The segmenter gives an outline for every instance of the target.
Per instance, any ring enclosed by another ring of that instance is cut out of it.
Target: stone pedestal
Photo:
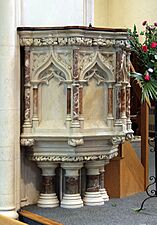
[[[100,165],[101,167],[100,161],[92,161],[87,163],[86,163],[85,167],[87,168],[87,186],[84,198],[84,204],[89,206],[102,205],[104,204],[104,201],[100,192],[99,187],[99,177],[100,171],[99,173]]]
[[[68,208],[75,208],[82,207],[83,203],[79,193],[85,194],[84,201],[85,205],[103,205],[106,195],[102,178],[104,173],[103,169],[106,159],[110,159],[116,156],[118,151],[118,146],[132,130],[127,130],[129,117],[129,92],[128,86],[129,82],[128,72],[129,64],[129,50],[127,29],[109,29],[78,27],[50,27],[52,28],[38,27],[18,28],[18,33],[20,37],[20,45],[23,52],[25,65],[22,76],[25,77],[24,90],[25,91],[24,112],[25,115],[21,137],[27,141],[33,137],[32,151],[29,154],[29,159],[38,163],[52,164],[58,163],[63,170],[64,183],[62,180],[62,174],[60,173],[58,188],[60,191],[61,207]],[[42,201],[42,204],[46,206],[45,201],[49,202],[47,194],[50,194],[50,199],[55,192],[51,190],[50,193],[45,191],[40,196],[38,204]],[[85,180],[79,183],[79,169],[85,164],[87,171],[87,175]],[[46,183],[54,183],[51,180],[53,174],[46,174],[43,176],[52,176],[44,178]],[[79,190],[87,184],[86,192]]]
[[[38,168],[39,166],[42,170],[42,190],[39,197],[37,204],[40,207],[47,208],[51,208],[59,206],[59,202],[55,192],[55,169],[57,166],[57,164],[48,162],[42,162],[38,163]]]
[[[83,206],[83,202],[80,195],[79,190],[79,172],[78,174],[79,169],[81,169],[83,165],[82,163],[62,163],[61,166],[64,170],[65,168],[65,175],[64,184],[65,188],[63,198],[61,202],[61,207],[66,208],[79,208]]]

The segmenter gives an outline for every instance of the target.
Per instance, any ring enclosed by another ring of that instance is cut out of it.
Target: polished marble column
[[[113,119],[114,121],[113,114],[113,83],[109,83],[108,86],[108,109],[107,118],[107,122],[108,126],[113,126]]]
[[[40,207],[47,208],[51,208],[59,206],[59,202],[55,192],[55,170],[57,166],[57,164],[56,163],[48,162],[38,162],[38,167],[42,169],[42,188],[37,204]]]
[[[64,191],[63,198],[61,202],[61,207],[66,208],[79,208],[83,206],[83,202],[80,195],[79,190],[79,170],[82,168],[83,164],[79,162],[75,162],[71,163],[62,163],[61,166],[64,170],[65,168],[65,178]]]
[[[100,169],[102,165],[101,161],[90,161],[86,163],[85,166],[87,170],[87,185],[85,195],[83,200],[85,205],[93,206],[98,205],[102,205],[104,204],[104,200],[100,192],[99,187],[99,181]]]

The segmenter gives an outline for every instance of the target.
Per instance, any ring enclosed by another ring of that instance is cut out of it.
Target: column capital
[[[98,169],[105,165],[106,163],[105,164],[106,160],[99,160],[97,161],[92,161],[86,162],[85,167],[88,169]]]
[[[37,162],[37,166],[42,169],[42,176],[54,176],[55,174],[55,170],[58,165],[57,163],[47,162]]]
[[[62,164],[61,162],[61,167],[65,169],[69,169],[67,168],[71,169],[69,168],[74,168],[78,169],[82,167],[83,165],[83,163],[81,162],[63,162]]]

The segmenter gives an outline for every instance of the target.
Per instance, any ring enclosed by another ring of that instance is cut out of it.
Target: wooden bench
[[[25,223],[24,223],[14,219],[12,219],[8,217],[1,215],[0,216],[0,225],[29,225]]]
[[[25,210],[20,210],[22,211],[19,211],[20,220],[29,223],[29,221],[33,221],[37,223],[34,224],[45,225],[63,225],[62,223],[52,220],[49,219],[36,214],[30,212]]]

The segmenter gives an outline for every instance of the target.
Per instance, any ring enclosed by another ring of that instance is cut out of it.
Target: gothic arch
[[[59,78],[57,79],[61,82],[65,80],[69,80],[71,79],[71,75],[70,71],[67,70],[56,58],[52,50],[51,53],[50,52],[49,56],[45,62],[40,65],[38,69],[34,72],[33,79],[34,80],[39,82],[40,83],[44,82],[48,83],[51,78],[54,77]],[[45,80],[43,76],[41,80],[41,75],[44,71],[48,70],[51,66],[52,65],[58,72],[58,74],[54,72],[53,73],[53,68],[51,68],[52,72],[52,74],[50,74],[47,78],[46,75],[45,76]],[[60,75],[62,72],[62,76]],[[64,77],[63,75],[64,73]]]
[[[94,68],[97,64],[99,68],[103,71],[104,71],[105,76],[100,77],[103,79],[105,78],[106,82],[113,82],[115,80],[113,72],[106,66],[102,60],[102,57],[100,53],[96,53],[91,62],[86,66],[82,72],[81,71],[80,78],[81,80],[85,80],[86,74],[93,68]],[[92,74],[91,77],[92,79]],[[90,77],[89,78],[90,80]]]

